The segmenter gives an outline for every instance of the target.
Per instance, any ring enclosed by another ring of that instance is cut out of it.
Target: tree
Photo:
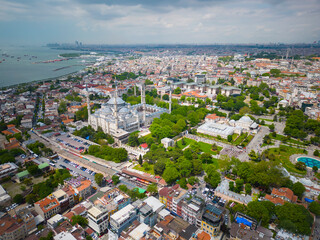
[[[40,240],[53,240],[54,238],[54,234],[51,230],[46,237],[40,237]]]
[[[162,99],[168,101],[169,100],[169,96],[170,95],[166,94],[164,95],[163,95]]]
[[[242,107],[239,111],[240,116],[241,115],[245,115],[251,113],[251,109],[247,106]]]
[[[244,180],[242,179],[236,179],[235,184],[236,182],[235,192],[240,193],[243,189]]]
[[[275,128],[275,125],[272,123],[273,124],[269,125],[269,128],[271,132],[274,132]]]
[[[27,167],[28,172],[33,176],[37,175],[37,173],[38,175],[40,171],[37,165],[31,165]]]
[[[144,162],[143,165],[143,169],[144,167],[145,171],[149,171],[151,168],[150,164],[148,162]]]
[[[234,187],[235,189],[234,184],[234,183],[235,182],[231,181],[229,183],[229,189],[230,191],[234,191]]]
[[[217,151],[218,149],[218,147],[216,143],[213,144],[211,149],[214,151]]]
[[[303,162],[297,162],[295,165],[295,166],[298,170],[305,171],[306,169],[306,164]]]
[[[101,186],[103,178],[103,174],[99,173],[96,173],[94,177],[95,178],[95,182],[100,186]]]
[[[252,217],[259,221],[261,220],[261,222],[263,226],[267,226],[270,220],[270,214],[268,209],[264,206],[262,202],[254,201],[252,201],[248,203],[247,208],[247,214]]]
[[[251,195],[252,191],[252,187],[250,183],[246,183],[248,184],[245,184],[245,191],[247,195]]]
[[[166,167],[166,161],[168,160],[164,159],[159,159],[154,165],[154,173],[157,175],[163,176],[162,175]]]
[[[188,183],[191,185],[193,185],[199,182],[199,179],[193,176],[192,176],[188,179]]]
[[[120,182],[119,177],[118,175],[113,175],[112,178],[113,184],[116,185]]]
[[[203,163],[209,164],[207,163],[212,163],[212,155],[208,153],[203,153],[202,155],[201,153],[200,159],[202,162]]]
[[[318,167],[317,166],[313,166],[312,168],[315,174],[316,173],[318,172]]]
[[[302,183],[298,182],[294,183],[296,184],[293,184],[292,190],[296,196],[297,195],[301,200],[303,193],[304,193],[306,189]]]
[[[65,101],[61,101],[59,106],[58,109],[59,114],[62,114],[66,112],[67,110],[67,105]]]
[[[193,159],[192,162],[193,167],[192,172],[194,175],[198,175],[201,174],[202,170],[203,172],[202,161],[199,159]]]
[[[158,191],[157,184],[153,183],[152,183],[150,184],[149,184],[146,190],[148,192],[152,194],[153,195],[157,193],[158,193]]]
[[[139,157],[138,162],[141,167],[143,163],[142,155],[139,155]]]
[[[318,150],[315,150],[313,154],[315,156],[320,156],[320,154]]]
[[[232,140],[232,135],[228,135],[227,138],[228,142],[231,142]]]
[[[254,161],[259,161],[260,159],[259,155],[255,153],[257,152],[253,151],[255,150],[251,150],[249,154],[250,159]]]
[[[318,216],[320,216],[320,204],[317,202],[315,201],[310,203],[308,208],[310,211],[311,212]]]
[[[221,176],[219,172],[217,172],[213,166],[209,165],[207,168],[207,172],[206,170],[207,175],[205,176],[204,180],[214,188],[216,188],[219,184],[221,181]]]
[[[22,204],[24,201],[24,199],[22,195],[20,194],[16,194],[13,199],[13,202],[18,204]]]
[[[130,134],[128,140],[128,145],[132,146],[133,147],[139,146],[139,138],[138,133],[134,132]]]
[[[311,231],[311,227],[313,223],[313,218],[309,212],[304,206],[296,204],[288,203],[286,203],[282,206],[277,206],[275,207],[275,211],[276,215],[279,220],[279,228],[283,228],[291,232],[296,233],[307,235],[310,235]]]
[[[162,176],[166,182],[166,183],[171,184],[175,182],[180,176],[180,175],[178,171],[174,166],[169,166],[171,167],[167,167],[164,171]]]
[[[88,221],[87,218],[83,217],[80,215],[74,215],[73,217],[72,215],[71,221],[72,219],[71,224],[74,225],[79,224],[80,226],[84,228],[85,227],[88,225]]]
[[[186,189],[187,189],[187,182],[186,178],[182,178],[179,180],[179,184],[181,188]]]
[[[120,190],[126,193],[128,190],[127,186],[125,185],[120,185],[119,188]]]
[[[175,89],[174,89],[173,93],[176,94],[180,94],[181,93],[181,89],[178,87]]]

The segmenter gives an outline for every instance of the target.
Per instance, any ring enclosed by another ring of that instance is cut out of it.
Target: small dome
[[[104,113],[112,113],[112,111],[110,107],[104,107],[103,110]]]
[[[130,112],[128,108],[124,107],[120,109],[119,112],[120,113],[126,113]]]
[[[240,118],[239,121],[246,122],[252,122],[251,118],[247,116],[244,116]]]

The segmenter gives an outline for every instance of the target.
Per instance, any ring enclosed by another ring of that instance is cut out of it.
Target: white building
[[[206,122],[197,129],[197,132],[200,133],[212,136],[221,136],[221,137],[226,139],[228,136],[229,135],[233,135],[235,130],[235,128],[226,124],[221,124],[213,122]]]
[[[173,147],[174,145],[174,140],[173,140],[169,138],[165,138],[161,139],[161,142],[166,149],[169,147]]]
[[[14,163],[9,162],[1,165],[0,166],[0,179],[1,179],[13,174],[13,175],[18,172],[18,166]]]
[[[99,234],[103,233],[107,228],[108,224],[108,214],[109,212],[107,208],[100,205],[96,205],[98,206],[94,206],[88,210],[88,215],[87,213],[88,221],[88,225]]]
[[[248,131],[256,129],[260,126],[259,125],[253,121],[250,117],[246,116],[244,116],[239,119],[239,120],[234,122],[234,126],[236,127],[240,127],[244,129],[246,131]],[[231,124],[231,121],[230,122]]]
[[[4,188],[0,185],[0,206],[6,205],[11,199],[10,195],[8,195]]]
[[[136,210],[133,205],[130,204],[128,205],[112,215],[111,214],[110,220],[110,224],[111,228],[109,230],[108,234],[109,240],[118,240],[119,237],[122,231],[132,224],[133,221],[137,219],[137,214]]]
[[[140,130],[140,127],[144,125],[145,126],[151,124],[154,118],[159,118],[162,113],[168,112],[168,110],[163,108],[146,104],[145,99],[145,94],[144,87],[142,87],[141,95],[141,104],[134,105],[132,106],[128,103],[124,102],[121,98],[118,97],[117,88],[114,97],[110,99],[107,103],[102,105],[94,114],[90,114],[90,107],[88,107],[88,122],[96,131],[100,126],[104,132],[111,135],[120,141],[127,141],[129,134],[132,132]],[[87,106],[90,106],[89,99],[87,96]]]

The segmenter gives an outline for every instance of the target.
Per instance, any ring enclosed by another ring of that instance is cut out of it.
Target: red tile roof
[[[56,198],[53,198],[47,197],[35,203],[36,204],[38,204],[40,208],[41,208],[44,213],[49,211],[59,206],[59,203]]]

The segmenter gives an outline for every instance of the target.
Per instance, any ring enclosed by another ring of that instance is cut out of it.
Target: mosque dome
[[[126,103],[119,97],[115,98],[113,97],[106,103],[109,105],[115,105],[117,102],[117,105],[123,105]]]
[[[252,121],[252,119],[251,118],[247,116],[244,116],[240,118],[239,121],[244,122],[251,123]]]

